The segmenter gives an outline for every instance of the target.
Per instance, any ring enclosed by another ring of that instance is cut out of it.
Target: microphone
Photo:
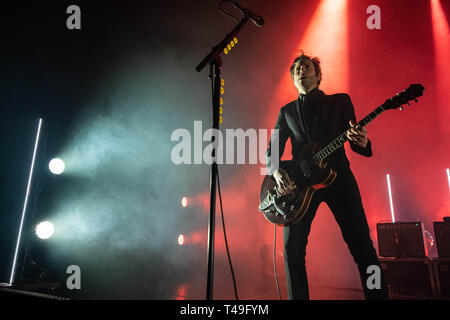
[[[233,1],[231,1],[235,7],[239,9],[242,13],[244,15],[249,17],[254,23],[257,27],[262,27],[264,24],[265,23],[262,17],[256,14],[250,10],[243,7],[237,3]]]

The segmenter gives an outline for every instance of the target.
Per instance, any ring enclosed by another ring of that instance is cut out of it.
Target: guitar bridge
[[[273,210],[270,210],[270,208],[274,203],[274,198],[276,197],[277,193],[275,189],[271,190],[269,190],[267,195],[264,199],[260,204],[258,210],[261,212],[269,212]]]
[[[276,187],[271,190],[269,190],[267,195],[264,199],[260,204],[258,208],[259,211],[263,213],[271,213],[277,216],[281,216],[284,220],[286,217],[286,215],[283,209],[279,208],[276,203],[276,198],[280,196],[279,195]]]

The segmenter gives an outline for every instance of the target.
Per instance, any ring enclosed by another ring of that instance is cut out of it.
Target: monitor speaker
[[[422,258],[428,255],[427,249],[425,245],[426,241],[425,242],[424,228],[422,222],[397,222],[393,223],[377,223],[377,232],[379,256],[384,257],[395,257],[400,258],[413,257]]]
[[[444,221],[440,222],[434,222],[433,224],[435,236],[436,245],[438,253],[439,258],[450,258],[450,223],[446,218]]]
[[[390,299],[436,299],[438,295],[435,282],[432,261],[428,258],[380,258],[380,263],[389,293]]]

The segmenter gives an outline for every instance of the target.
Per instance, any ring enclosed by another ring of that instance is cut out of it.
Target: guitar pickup
[[[304,176],[308,178],[311,176],[311,166],[307,161],[303,160],[300,165],[300,167],[302,171]]]

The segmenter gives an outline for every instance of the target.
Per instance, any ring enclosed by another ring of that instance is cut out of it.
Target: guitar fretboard
[[[319,151],[313,156],[311,160],[313,166],[317,165],[321,161],[326,158],[330,155],[336,150],[343,146],[348,139],[345,131],[330,143]],[[359,126],[364,126],[371,122],[383,112],[386,110],[381,106],[377,108],[364,118],[360,121],[358,123]]]

